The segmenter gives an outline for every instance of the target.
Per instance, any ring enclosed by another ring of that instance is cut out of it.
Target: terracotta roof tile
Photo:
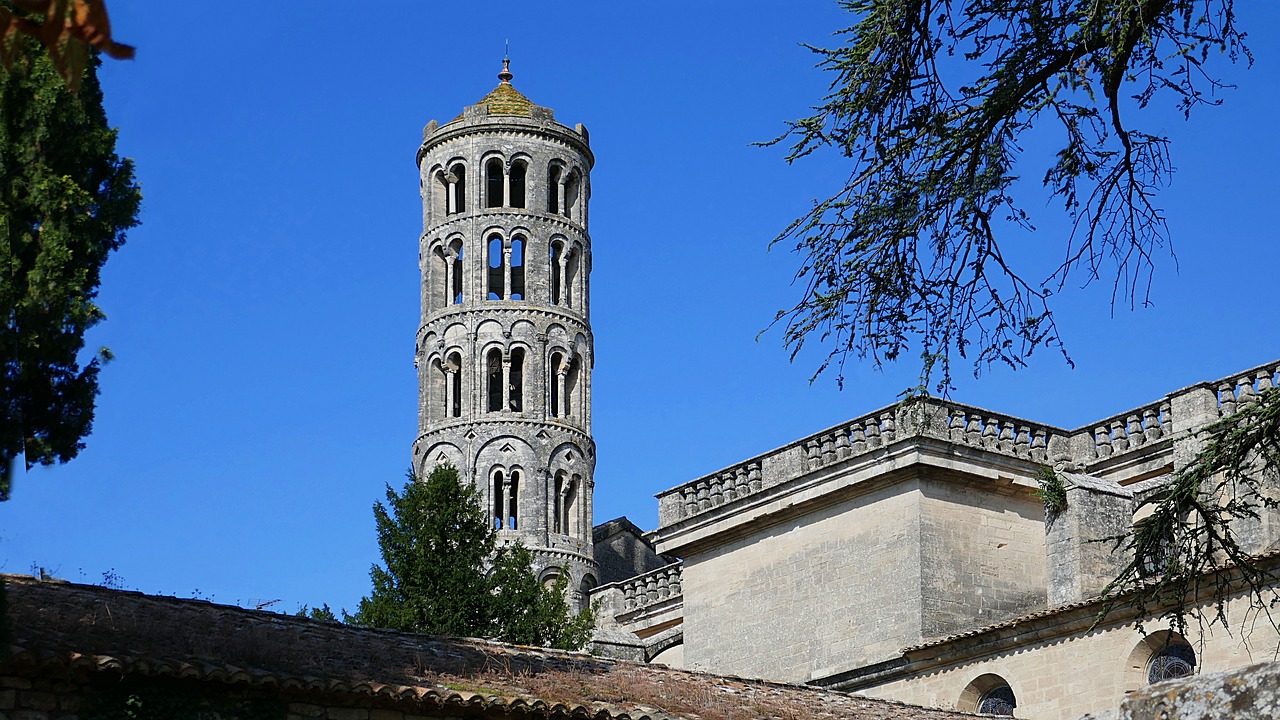
[[[8,663],[9,669],[54,668],[278,688],[338,698],[361,697],[391,703],[412,702],[424,707],[489,709],[540,717],[569,717],[602,720],[643,720],[759,718],[789,715],[832,720],[950,720],[970,715],[865,698],[816,688],[706,674],[473,639],[444,638],[348,626],[199,601],[152,596],[85,585],[43,582],[26,576],[7,576],[11,625],[15,639]]]

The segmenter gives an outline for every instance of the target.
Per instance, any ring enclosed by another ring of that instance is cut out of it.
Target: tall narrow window
[[[429,412],[432,418],[436,419],[450,416],[448,401],[447,385],[448,377],[440,360],[436,359],[432,361],[430,369],[431,380],[429,398],[430,407]]]
[[[550,255],[550,283],[551,303],[558,306],[561,302],[562,288],[562,274],[564,258],[563,257],[564,247],[563,243],[555,242],[551,244]]]
[[[510,530],[518,529],[519,497],[520,471],[514,468],[510,473],[508,480],[509,485],[507,495],[507,524]]]
[[[503,409],[503,368],[501,351],[495,348],[489,351],[486,358],[487,412],[497,412]]]
[[[512,164],[510,175],[510,206],[514,208],[525,208],[525,188],[527,172],[527,164],[523,161],[517,161]]]
[[[578,299],[576,291],[576,285],[579,274],[579,259],[580,253],[570,250],[563,264],[563,272],[562,305],[572,308],[578,306]]]
[[[502,529],[505,524],[505,519],[504,510],[507,506],[506,497],[507,488],[503,471],[500,469],[494,469],[491,479],[492,497],[493,519],[493,526],[497,529]]]
[[[465,166],[459,163],[454,165],[450,170],[452,191],[450,213],[460,213],[465,211],[466,207],[466,173]]]
[[[511,243],[510,266],[510,300],[525,300],[525,274],[524,269],[525,239],[521,236],[515,236]]]
[[[563,416],[568,417],[572,416],[575,408],[580,406],[578,382],[580,373],[580,362],[578,357],[574,356],[569,362],[564,381],[563,398]]]
[[[525,354],[524,349],[516,348],[511,351],[508,409],[513,412],[522,412],[523,406],[523,369]]]
[[[574,514],[578,505],[576,497],[578,486],[578,476],[574,475],[572,478],[568,479],[564,492],[564,500],[562,504],[563,516],[562,523],[563,533],[568,534],[574,534],[577,529],[574,520]]]
[[[464,248],[462,240],[458,239],[451,244],[452,272],[451,284],[452,288],[453,304],[461,304],[463,300],[463,295],[464,285],[463,281],[464,273]]]
[[[432,268],[434,288],[432,292],[433,302],[437,302],[444,306],[452,304],[451,272],[452,264],[451,253],[443,247],[436,247],[433,253],[433,261]]]
[[[581,181],[580,176],[575,170],[567,178],[564,185],[563,214],[570,219],[580,221],[579,210],[580,212],[581,190]]]
[[[556,472],[554,479],[552,502],[553,506],[552,531],[556,533],[564,533],[566,526],[564,520],[565,487],[567,482],[567,477],[565,471],[561,470]]]
[[[497,208],[503,206],[504,183],[503,161],[498,158],[492,158],[485,164],[486,182],[486,208]]]
[[[503,285],[504,277],[503,255],[504,247],[502,238],[495,233],[488,238],[488,267],[487,271],[488,287],[488,300],[499,300],[504,298],[504,289]]]
[[[431,211],[431,224],[436,223],[449,214],[448,209],[449,184],[443,171],[438,170],[433,176],[429,188],[431,199],[430,203]]]
[[[562,168],[558,165],[551,165],[549,171],[549,175],[547,187],[548,191],[548,199],[547,206],[548,212],[556,214],[560,213],[560,209],[559,194],[561,190],[560,183]]]
[[[446,372],[449,376],[449,382],[447,386],[447,391],[450,396],[447,403],[449,415],[453,417],[462,417],[462,381],[461,354],[455,352],[448,357],[446,363]]]
[[[561,395],[563,391],[564,371],[563,355],[554,352],[551,357],[549,384],[550,388],[550,416],[555,417],[561,417]]]

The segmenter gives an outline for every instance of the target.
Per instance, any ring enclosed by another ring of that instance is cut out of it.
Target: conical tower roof
[[[509,69],[509,59],[504,58],[502,71],[498,75],[500,83],[476,104],[486,106],[489,115],[521,116],[530,117],[534,103],[516,89],[510,82],[513,76]]]

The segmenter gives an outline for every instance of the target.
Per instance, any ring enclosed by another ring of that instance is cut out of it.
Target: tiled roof
[[[602,720],[639,720],[797,717],[860,720],[952,720],[970,715],[876,700],[800,686],[698,673],[473,639],[453,639],[354,627],[211,603],[6,575],[14,640],[6,670],[55,668],[151,677],[166,677],[267,688],[390,705],[414,704],[424,708],[492,710],[534,717],[569,717]]]
[[[508,82],[502,82],[476,104],[487,106],[489,115],[531,116],[531,109],[534,104]]]

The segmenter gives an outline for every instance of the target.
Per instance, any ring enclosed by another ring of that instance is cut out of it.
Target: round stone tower
[[[420,241],[422,323],[417,336],[416,362],[419,375],[419,433],[413,448],[415,468],[424,475],[441,462],[451,462],[478,490],[502,543],[520,542],[535,553],[535,569],[545,583],[567,573],[574,605],[580,605],[598,577],[592,552],[592,497],[595,448],[591,433],[591,381],[593,342],[589,319],[590,240],[587,232],[589,175],[593,160],[585,127],[557,124],[550,109],[535,105],[512,86],[506,59],[496,89],[443,126],[431,120],[418,153],[425,230]]]

